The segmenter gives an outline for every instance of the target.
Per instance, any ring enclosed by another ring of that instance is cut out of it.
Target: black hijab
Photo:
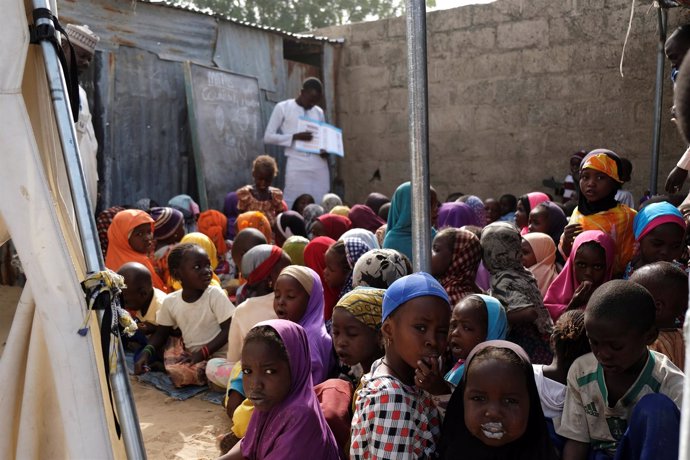
[[[444,420],[437,455],[439,459],[496,460],[554,460],[558,458],[549,436],[536,385],[532,366],[526,352],[519,346],[511,342],[499,340],[482,342],[474,348],[465,362],[466,367],[460,384],[452,394]],[[500,447],[488,447],[468,431],[464,421],[464,392],[472,361],[478,355],[482,355],[496,348],[510,350],[520,361],[520,366],[524,372],[527,384],[530,406],[527,429],[523,436],[517,440]]]

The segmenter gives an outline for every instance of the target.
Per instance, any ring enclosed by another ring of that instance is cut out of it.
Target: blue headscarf
[[[405,182],[398,187],[395,192],[391,201],[391,207],[388,216],[386,233],[383,244],[383,248],[395,249],[408,257],[411,261],[413,260],[412,249],[412,202],[411,182]],[[435,236],[436,232],[432,227],[431,239]]]
[[[427,296],[434,296],[442,299],[450,305],[449,298],[445,290],[437,280],[427,273],[423,272],[419,272],[405,276],[392,283],[385,293],[382,308],[382,322],[401,305],[408,301],[418,297]]]
[[[495,298],[487,295],[479,294],[473,294],[467,298],[478,297],[483,301],[487,311],[487,334],[484,341],[497,340],[504,340],[507,333],[508,324],[505,311],[500,302]],[[465,366],[465,360],[459,360],[454,366],[446,375],[444,379],[453,385],[458,386],[464,372]]]
[[[685,229],[685,224],[681,212],[669,202],[661,202],[650,204],[642,208],[636,215],[634,219],[633,226],[635,240],[639,242],[641,238],[658,226],[667,223],[675,223]]]

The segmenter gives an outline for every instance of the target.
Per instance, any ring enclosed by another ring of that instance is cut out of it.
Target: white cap
[[[80,48],[93,54],[95,51],[96,46],[100,39],[98,36],[93,33],[87,25],[78,25],[68,24],[65,29],[68,37],[73,45],[80,47]]]

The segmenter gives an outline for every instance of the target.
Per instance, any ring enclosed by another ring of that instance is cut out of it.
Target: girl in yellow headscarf
[[[614,240],[616,249],[613,271],[614,275],[623,273],[628,262],[632,259],[635,241],[633,229],[633,223],[636,211],[616,201],[615,196],[622,183],[619,173],[621,163],[619,156],[610,150],[598,149],[590,152],[581,162],[579,183],[580,191],[578,206],[573,212],[569,224],[565,228],[561,241],[561,249],[566,257],[570,254],[573,241],[578,234],[588,230],[599,230],[609,235]]]
[[[221,287],[220,279],[218,277],[215,272],[218,265],[218,259],[216,247],[211,239],[203,233],[197,232],[193,232],[184,236],[180,242],[181,243],[188,243],[195,244],[203,248],[209,257],[213,272],[210,284]],[[176,291],[182,288],[181,283],[177,280],[173,280],[171,292]]]

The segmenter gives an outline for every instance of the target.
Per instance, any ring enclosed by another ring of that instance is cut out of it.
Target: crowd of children
[[[133,207],[112,207],[97,218],[107,266],[125,277],[122,301],[139,323],[139,331],[128,345],[135,353],[135,372],[166,371],[176,386],[208,384],[224,391],[229,431],[220,444],[225,459],[308,458],[340,459],[411,458],[524,459],[676,459],[685,350],[681,328],[688,298],[686,224],[679,210],[662,196],[649,200],[636,210],[616,200],[626,164],[613,151],[600,149],[571,156],[571,180],[561,204],[543,192],[484,199],[465,194],[443,204],[430,189],[431,273],[412,273],[411,184],[401,184],[390,199],[376,192],[351,208],[336,195],[297,197],[292,211],[283,203],[281,191],[271,185],[278,166],[265,154],[254,161],[253,183],[227,195],[223,212],[199,209],[189,196],[176,197],[163,207],[146,199]]]

